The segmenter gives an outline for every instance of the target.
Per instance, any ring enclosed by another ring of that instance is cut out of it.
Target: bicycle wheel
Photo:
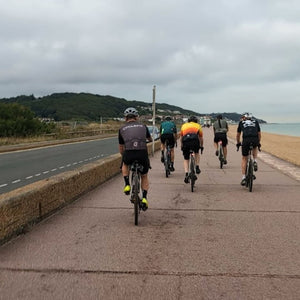
[[[190,160],[190,175],[191,185],[191,189],[192,193],[194,191],[195,179],[195,159],[193,155],[191,155]]]
[[[249,192],[252,192],[253,184],[253,161],[251,158],[249,162],[248,174],[248,178],[249,186],[248,184]]]
[[[134,215],[135,225],[138,225],[138,220],[140,211],[140,207],[139,190],[139,180],[138,175],[136,172],[133,177],[133,183],[132,198],[134,202]]]
[[[164,158],[165,173],[166,177],[168,177],[170,173],[169,166],[168,155],[167,151],[165,151]]]
[[[219,154],[220,168],[222,169],[223,168],[224,160],[223,148],[221,145],[219,148]]]

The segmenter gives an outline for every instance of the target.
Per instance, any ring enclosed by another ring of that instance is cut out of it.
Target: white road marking
[[[40,173],[38,173],[34,175],[27,176],[25,179],[27,180],[32,179],[32,178],[41,176],[43,174],[45,175],[49,173],[50,172],[54,172],[58,170],[58,169],[62,169],[80,164],[105,156],[105,154],[101,154],[93,157],[87,158],[78,162],[70,163],[65,166],[61,166],[57,168],[53,168],[53,169],[49,171],[49,170],[44,171]],[[18,179],[13,181],[10,183],[15,184],[21,182],[21,179]],[[5,184],[1,184],[0,187],[1,188],[5,187],[9,185],[8,183],[3,183]],[[27,151],[31,151],[29,150],[24,150]],[[22,151],[18,151],[16,152],[20,152]]]
[[[22,180],[18,179],[14,181],[12,181],[12,184],[15,184],[20,182]]]

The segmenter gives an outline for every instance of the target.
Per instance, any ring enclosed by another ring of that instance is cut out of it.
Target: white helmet
[[[131,107],[129,108],[127,108],[124,112],[124,116],[127,117],[131,117],[129,116],[133,117],[137,117],[138,116],[138,112],[135,108]]]

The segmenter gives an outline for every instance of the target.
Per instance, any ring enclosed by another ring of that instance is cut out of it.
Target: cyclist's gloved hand
[[[200,146],[201,154],[202,154],[204,149],[203,145],[201,148]]]
[[[241,143],[240,142],[236,144],[237,150],[238,152],[240,147],[241,147]]]

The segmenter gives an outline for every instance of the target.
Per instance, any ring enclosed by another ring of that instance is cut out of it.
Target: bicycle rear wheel
[[[191,155],[190,162],[190,175],[191,185],[191,189],[192,193],[194,191],[195,181],[195,159],[193,155]]]
[[[164,159],[165,173],[165,174],[167,178],[170,174],[169,166],[168,155],[167,151],[165,151]]]
[[[221,145],[219,148],[219,155],[220,167],[222,170],[224,162],[224,157],[223,148]]]
[[[140,211],[140,207],[139,190],[139,181],[138,174],[135,174],[133,177],[133,185],[132,198],[134,202],[134,221],[135,225],[138,225],[139,215]]]
[[[248,184],[249,192],[252,192],[253,184],[253,161],[251,158],[249,162],[248,173],[248,178],[249,186]]]

